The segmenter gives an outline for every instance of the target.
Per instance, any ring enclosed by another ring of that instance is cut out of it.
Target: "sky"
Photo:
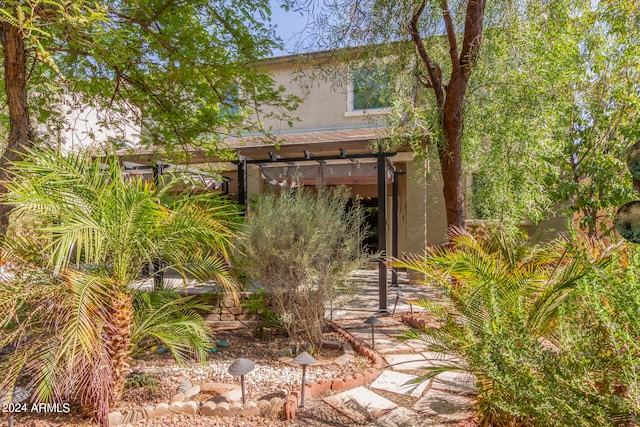
[[[296,47],[301,44],[309,43],[308,34],[304,33],[309,24],[309,17],[300,12],[292,11],[286,11],[280,7],[281,1],[277,0],[269,0],[272,14],[270,23],[276,27],[276,35],[282,39],[284,46],[283,50],[274,51],[274,56],[279,56],[292,53],[296,53]]]

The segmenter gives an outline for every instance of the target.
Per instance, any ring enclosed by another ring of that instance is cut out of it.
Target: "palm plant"
[[[421,305],[443,321],[440,327],[412,331],[406,337],[427,341],[433,351],[449,354],[455,362],[434,367],[420,380],[425,380],[447,370],[459,370],[473,373],[478,380],[477,408],[483,425],[607,425],[611,413],[622,410],[612,396],[600,396],[589,391],[590,367],[577,362],[565,342],[566,332],[561,327],[567,324],[560,317],[573,291],[596,271],[604,269],[611,260],[612,249],[595,248],[588,244],[576,250],[564,242],[555,242],[529,252],[501,237],[490,243],[476,239],[462,231],[454,231],[450,236],[451,246],[432,250],[424,256],[413,256],[393,262],[394,266],[413,270],[424,274],[430,286],[436,286],[442,297],[441,301],[422,301]]]
[[[105,424],[110,407],[122,392],[134,344],[149,336],[165,341],[178,360],[184,360],[188,353],[202,357],[209,332],[193,315],[194,306],[163,300],[159,303],[135,293],[131,286],[138,278],[142,266],[161,258],[165,266],[200,281],[220,283],[226,290],[234,290],[228,269],[228,250],[232,243],[237,216],[227,201],[211,194],[175,196],[175,189],[184,179],[169,180],[161,186],[124,173],[116,158],[93,160],[79,154],[62,155],[52,151],[30,152],[26,159],[12,166],[13,180],[3,183],[9,191],[4,203],[13,205],[15,217],[28,216],[41,224],[28,239],[18,233],[8,234],[3,241],[4,258],[14,265],[15,279],[0,286],[0,348],[13,347],[11,354],[0,359],[0,390],[11,390],[16,381],[27,379],[35,391],[35,399],[42,401],[70,399],[78,401]],[[157,327],[168,317],[167,313],[174,313],[182,322],[165,324],[164,329]],[[135,314],[135,308],[147,314],[146,319]]]

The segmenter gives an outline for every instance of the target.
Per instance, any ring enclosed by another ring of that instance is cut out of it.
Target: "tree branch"
[[[427,52],[423,41],[419,31],[418,22],[426,6],[426,0],[424,0],[419,7],[414,13],[409,23],[409,28],[408,30],[413,40],[419,55],[427,70],[436,98],[439,110],[443,109],[445,101],[445,96],[442,84],[442,78],[440,69],[438,65],[432,62]]]
[[[456,36],[455,31],[448,4],[448,0],[441,0],[440,3],[444,19],[447,36],[448,43],[450,47],[449,51],[453,68],[453,72],[458,73],[460,70],[460,61],[458,57],[458,52]]]
[[[462,49],[460,57],[460,64],[462,65],[464,79],[468,80],[472,68],[476,61],[478,56],[483,29],[483,19],[486,0],[468,0],[466,13],[464,35]]]

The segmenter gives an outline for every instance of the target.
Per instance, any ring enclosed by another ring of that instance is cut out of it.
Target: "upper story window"
[[[391,76],[388,67],[365,68],[359,68],[352,71],[348,103],[348,112],[359,114],[367,114],[386,113],[391,105],[392,91]]]

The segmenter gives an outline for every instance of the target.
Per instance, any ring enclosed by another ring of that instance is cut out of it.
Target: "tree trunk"
[[[112,319],[112,329],[109,334],[108,341],[108,350],[110,358],[112,362],[112,371],[113,395],[116,400],[121,396],[124,390],[125,378],[129,371],[131,358],[131,330],[133,323],[133,306],[132,297],[124,292],[117,292],[115,297],[111,303],[113,308]]]
[[[0,22],[0,34],[2,41],[4,61],[5,88],[10,116],[9,135],[4,152],[0,158],[0,180],[4,181],[10,178],[7,169],[9,162],[20,159],[27,149],[32,146],[32,133],[27,102],[27,93],[26,56],[24,40],[24,36],[21,29],[5,22]],[[6,233],[9,221],[9,217],[12,207],[8,205],[0,205],[0,237]],[[7,192],[5,185],[0,185],[0,197]]]
[[[443,192],[445,204],[447,222],[448,228],[455,227],[465,230],[465,209],[464,182],[462,170],[462,146],[464,93],[467,85],[463,75],[453,74],[447,89],[446,98],[442,114],[442,125],[444,140],[438,150],[443,182]]]

